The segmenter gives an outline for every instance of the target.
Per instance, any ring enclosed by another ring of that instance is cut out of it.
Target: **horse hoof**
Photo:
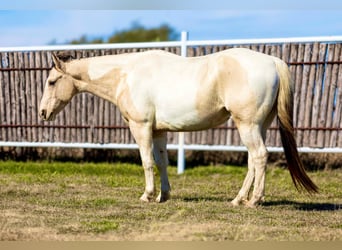
[[[245,207],[249,208],[253,208],[253,209],[257,207],[258,206],[254,203],[248,202],[245,204]]]
[[[149,202],[153,201],[153,197],[151,197],[151,196],[146,194],[145,192],[140,198],[141,201],[145,202]]]
[[[244,199],[239,199],[235,198],[232,202],[231,200],[231,204],[235,207],[239,206],[240,205],[246,205],[247,202],[248,204],[248,200]]]
[[[165,202],[170,199],[170,192],[166,191],[167,192],[160,192],[160,193],[156,199],[156,202],[161,203]]]
[[[265,198],[263,195],[262,197],[258,198],[260,197],[256,198],[253,198],[249,201],[245,203],[245,206],[249,208],[255,208],[262,204],[265,200]]]
[[[260,205],[261,201],[259,200],[255,200],[253,199],[251,200],[245,204],[245,207],[250,208],[256,208]]]
[[[231,200],[231,205],[234,207],[238,207],[241,203],[242,202],[236,199],[235,198],[232,202]]]

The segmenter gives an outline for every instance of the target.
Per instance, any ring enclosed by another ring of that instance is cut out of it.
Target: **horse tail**
[[[278,74],[279,82],[279,86],[277,102],[277,115],[278,119],[281,138],[286,158],[288,164],[288,168],[294,184],[297,190],[301,187],[306,189],[309,193],[318,192],[318,188],[309,177],[306,173],[302,162],[299,157],[297,146],[294,136],[293,119],[293,105],[294,96],[293,83],[291,77],[290,72],[286,63],[276,57],[275,62]]]

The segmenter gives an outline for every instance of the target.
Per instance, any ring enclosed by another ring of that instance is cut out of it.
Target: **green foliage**
[[[163,41],[167,41],[174,40],[178,37],[177,36],[175,32],[171,27],[166,24],[161,25],[160,27],[152,28],[146,28],[143,26],[139,24],[135,24],[129,29],[123,30],[116,33],[112,36],[109,38],[108,42],[111,43],[135,42],[144,42]]]
[[[96,38],[90,38],[86,35],[82,35],[80,38],[71,40],[69,43],[72,44],[89,44],[110,43],[114,43],[137,42],[145,42],[166,41],[170,41],[178,39],[178,35],[176,31],[171,27],[167,24],[163,24],[158,27],[147,28],[142,25],[138,23],[133,23],[130,28],[117,31],[106,40],[106,39],[100,37]]]
[[[95,38],[91,39],[86,36],[87,35],[83,35],[78,39],[74,39],[69,42],[71,44],[97,44],[104,43],[104,42],[103,38]]]

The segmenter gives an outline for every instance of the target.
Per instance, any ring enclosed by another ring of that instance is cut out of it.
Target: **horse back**
[[[131,73],[127,79],[127,96],[131,101],[130,106],[135,108],[135,113],[143,114],[141,119],[149,120],[153,119],[156,129],[175,130],[200,130],[216,126],[228,119],[231,113],[242,118],[254,115],[261,106],[269,105],[275,98],[268,96],[273,95],[267,89],[267,82],[274,81],[274,75],[267,73],[269,69],[264,69],[263,66],[269,67],[271,60],[267,57],[260,56],[260,52],[256,54],[247,50],[233,49],[202,57],[184,58],[163,52],[151,52],[141,56],[144,64],[138,62],[132,63]]]

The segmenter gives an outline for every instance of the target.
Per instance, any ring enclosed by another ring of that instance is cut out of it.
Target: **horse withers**
[[[140,200],[153,201],[155,193],[153,166],[156,164],[160,173],[161,189],[156,201],[163,202],[170,198],[170,188],[167,171],[168,159],[166,147],[167,139],[167,131],[195,131],[207,129],[217,126],[231,117],[236,124],[242,141],[248,149],[248,171],[241,189],[231,204],[236,205],[244,204],[252,208],[264,200],[265,174],[268,153],[265,144],[266,131],[276,115],[279,121],[281,137],[290,173],[295,186],[315,193],[318,189],[307,175],[299,157],[293,131],[293,86],[287,64],[278,58],[247,49],[235,48],[205,56],[186,58],[160,50],[88,58],[64,62],[53,54],[54,67],[52,68],[46,81],[39,111],[41,118],[48,121],[53,120],[56,116],[77,93],[88,92],[105,99],[116,105],[127,123],[138,145],[146,180],[145,191]],[[248,194],[254,182],[252,197]]]

